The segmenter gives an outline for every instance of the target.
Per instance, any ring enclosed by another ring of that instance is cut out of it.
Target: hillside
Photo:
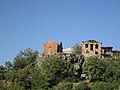
[[[61,53],[54,55],[49,56],[47,55],[40,54],[36,51],[34,51],[31,49],[27,49],[18,53],[18,55],[14,58],[14,62],[13,63],[9,62],[9,61],[5,63],[5,66],[0,66],[0,90],[119,90],[120,80],[120,56],[114,56],[110,58],[105,58],[103,59],[95,57],[86,58],[86,59],[80,54],[69,54]]]

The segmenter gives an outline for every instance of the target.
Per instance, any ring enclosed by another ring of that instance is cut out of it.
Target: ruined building
[[[101,57],[102,53],[102,49],[101,46],[102,48],[102,43],[94,40],[90,40],[86,41],[83,41],[82,44],[82,53],[84,57],[88,57],[93,56]]]
[[[112,55],[112,51],[113,47],[108,46],[106,47],[102,47],[102,58],[105,58],[113,56]]]
[[[112,50],[114,48],[109,46],[105,47],[102,47],[102,43],[95,40],[89,40],[87,41],[83,41],[81,46],[82,48],[82,54],[84,57],[88,57],[95,56],[101,58],[105,58],[110,57],[117,54],[118,55],[120,55],[120,51]],[[55,54],[63,52],[65,54],[72,54],[73,52],[73,48],[71,48],[63,49],[62,45],[62,41],[61,43],[56,43],[55,41],[51,40],[50,40],[44,44],[44,54],[49,55],[55,55]]]
[[[110,46],[104,47],[102,47],[102,43],[95,40],[90,40],[86,41],[83,41],[82,44],[82,53],[84,57],[96,56],[97,57],[102,58],[111,57],[112,55],[112,48],[114,47],[108,47]]]
[[[63,48],[62,46],[62,42],[58,43],[57,44],[54,40],[50,40],[44,44],[44,54],[49,55],[53,55],[59,52],[62,52]]]

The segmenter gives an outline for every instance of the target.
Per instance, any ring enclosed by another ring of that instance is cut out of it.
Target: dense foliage
[[[91,76],[91,81],[100,81],[107,82],[120,81],[120,57],[119,59],[111,58],[107,59],[109,58],[105,59],[91,58],[90,58],[86,61],[85,65],[84,72],[89,75]]]
[[[120,60],[119,56],[110,58],[102,59],[97,58],[95,57],[87,58],[82,66],[82,74],[86,75],[83,77],[76,77],[74,74],[74,66],[72,62],[65,62],[64,59],[56,57],[51,57],[44,59],[40,65],[38,66],[37,62],[36,61],[38,53],[37,51],[33,51],[32,49],[27,49],[25,50],[20,52],[15,58],[13,63],[12,63],[8,61],[5,64],[5,66],[0,66],[0,90],[120,90]]]
[[[90,57],[92,58],[88,58],[86,61],[86,62],[84,66],[84,74],[85,72],[88,76],[89,74],[89,78],[91,82],[95,82],[91,84],[92,86],[91,88],[94,90],[112,90],[116,88],[120,87],[120,58],[111,58],[101,59],[94,57]],[[118,90],[117,88],[116,90]]]
[[[14,63],[13,66],[14,64],[13,68],[16,69],[21,69],[25,67],[31,63],[35,61],[36,57],[36,55],[39,53],[36,51],[33,52],[33,50],[29,48],[23,51],[20,51],[19,55],[18,53],[17,55],[14,59]]]

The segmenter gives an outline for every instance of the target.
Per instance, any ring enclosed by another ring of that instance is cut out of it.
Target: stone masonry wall
[[[58,44],[54,41],[53,40],[49,40],[48,42],[44,44],[44,54],[53,55],[59,52],[62,52],[62,44],[60,44],[62,43]]]
[[[82,55],[85,57],[96,56],[100,58],[101,58],[102,50],[102,43],[95,41],[85,41],[87,42],[83,42],[82,45]],[[91,47],[92,47],[92,48],[91,49]]]

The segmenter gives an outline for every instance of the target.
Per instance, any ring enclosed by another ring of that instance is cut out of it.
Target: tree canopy
[[[15,69],[17,69],[21,68],[21,69],[25,67],[36,60],[36,56],[38,55],[38,51],[33,51],[33,50],[29,48],[27,49],[23,50],[25,51],[20,51],[18,55],[17,53],[17,55],[14,59],[13,66],[14,64],[13,68]]]
[[[82,48],[80,44],[78,43],[74,43],[73,47],[72,45],[73,51],[75,54],[82,54]]]
[[[33,51],[32,49],[26,49],[24,50],[19,52],[15,58],[14,57],[14,62],[12,63],[9,61],[8,61],[4,64],[6,65],[0,66],[0,90],[102,90],[120,90],[120,60],[119,56],[115,57],[108,58],[102,59],[95,57],[86,58],[85,61],[81,67],[81,70],[75,69],[76,65],[76,62],[78,57],[75,58],[71,57],[71,59],[72,60],[65,61],[63,58],[55,56],[51,56],[44,58],[44,59],[41,64],[37,65],[38,61],[36,61],[38,53],[37,51]],[[74,73],[75,73],[76,70],[79,74],[80,72],[80,77],[76,77]],[[74,61],[74,63],[70,61]],[[83,77],[81,76],[86,75]],[[79,64],[77,65],[78,67],[79,65]]]

